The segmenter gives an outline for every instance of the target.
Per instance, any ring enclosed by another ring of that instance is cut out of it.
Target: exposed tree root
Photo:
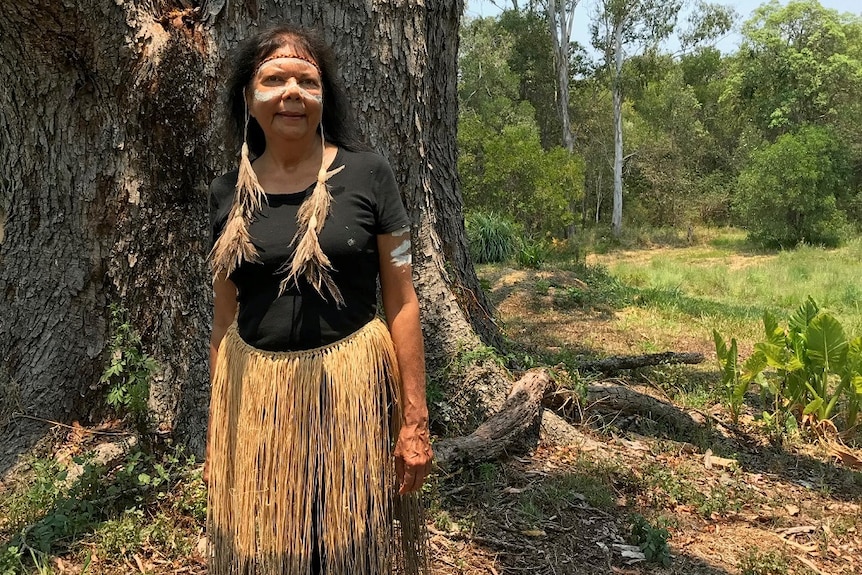
[[[513,451],[518,452],[535,445],[538,438],[538,429],[541,419],[542,399],[551,382],[548,372],[542,368],[529,371],[513,385],[511,392],[500,410],[479,426],[474,432],[467,436],[443,439],[436,442],[434,447],[436,462],[444,468],[464,462],[474,463],[493,460]]]
[[[704,425],[707,420],[698,412],[688,412],[666,401],[659,399],[617,382],[597,382],[587,386],[587,403],[591,409],[599,409],[616,412],[623,414],[640,414],[669,423],[680,431],[688,431]]]
[[[559,394],[548,394],[551,382],[548,372],[542,368],[529,371],[513,385],[511,392],[500,409],[483,423],[470,435],[439,440],[434,446],[437,464],[444,468],[466,462],[475,463],[494,460],[504,455],[524,452],[537,444],[540,427],[543,437],[555,443],[585,445],[588,450],[598,449],[599,445],[551,410],[561,409]],[[626,414],[640,414],[663,421],[684,432],[703,426],[707,420],[702,414],[681,409],[671,403],[617,382],[597,382],[587,386],[585,400],[590,409],[598,409]],[[665,363],[698,363],[704,360],[701,353],[667,353],[617,357],[583,364],[588,369],[606,372]]]

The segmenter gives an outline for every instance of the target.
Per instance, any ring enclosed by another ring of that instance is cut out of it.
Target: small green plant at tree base
[[[790,317],[787,328],[782,328],[774,316],[768,311],[763,316],[765,339],[755,344],[753,353],[741,367],[738,360],[736,340],[732,339],[729,347],[718,331],[713,332],[723,383],[734,418],[738,417],[742,400],[750,384],[755,381],[773,397],[774,411],[767,423],[774,425],[775,414],[781,414],[778,422],[789,431],[796,428],[797,422],[792,414],[797,411],[818,421],[831,420],[840,406],[844,429],[849,429],[855,426],[862,397],[862,337],[848,338],[840,322],[831,315],[821,310],[811,297]]]
[[[631,540],[632,544],[638,545],[648,561],[658,563],[664,566],[669,566],[671,562],[671,556],[668,541],[670,535],[668,531],[661,527],[655,527],[648,522],[644,517],[638,514],[634,514],[631,518]]]
[[[129,322],[126,311],[118,305],[112,305],[110,309],[112,338],[110,344],[110,362],[101,377],[100,382],[108,384],[107,404],[121,415],[129,414],[139,427],[145,427],[149,418],[147,402],[149,397],[150,381],[158,366],[155,360],[144,352],[140,336]]]

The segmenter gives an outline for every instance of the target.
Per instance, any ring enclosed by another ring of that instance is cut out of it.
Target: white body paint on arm
[[[390,252],[390,256],[392,264],[398,267],[412,264],[411,244],[409,234],[409,228],[405,228],[392,233],[392,237],[399,237],[406,234],[409,236],[403,242]]]

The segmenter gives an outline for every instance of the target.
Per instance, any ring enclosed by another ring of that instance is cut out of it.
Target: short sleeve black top
[[[244,262],[229,276],[238,289],[238,333],[243,340],[259,349],[274,351],[302,350],[323,346],[343,338],[358,330],[375,316],[377,303],[376,290],[379,267],[377,235],[395,232],[408,227],[409,223],[392,171],[385,159],[371,152],[355,152],[339,149],[331,167],[346,166],[327,181],[333,199],[330,212],[319,238],[321,248],[330,260],[333,268],[331,275],[343,296],[345,305],[339,309],[329,296],[326,301],[302,278],[282,295],[278,295],[279,285],[285,274],[277,272],[292,256],[294,250],[289,245],[296,231],[296,214],[302,202],[312,191],[314,186],[294,194],[267,194],[265,203],[255,215],[249,228],[252,241],[259,253],[259,263]],[[232,205],[238,171],[232,171],[214,180],[210,187],[210,217],[214,242],[222,232]]]

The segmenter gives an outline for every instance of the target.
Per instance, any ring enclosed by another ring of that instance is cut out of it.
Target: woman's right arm
[[[214,309],[213,326],[210,344],[210,380],[212,385],[215,370],[219,347],[226,332],[235,319],[237,307],[237,290],[235,284],[227,278],[219,278],[214,281],[213,287],[214,291]],[[206,457],[203,470],[203,481],[208,484],[210,437],[211,423],[207,429]],[[210,420],[212,413],[212,401],[210,407]]]
[[[212,383],[219,346],[227,330],[234,321],[237,309],[237,289],[234,283],[226,278],[219,278],[214,281],[214,309],[213,326],[210,344],[210,379]]]

